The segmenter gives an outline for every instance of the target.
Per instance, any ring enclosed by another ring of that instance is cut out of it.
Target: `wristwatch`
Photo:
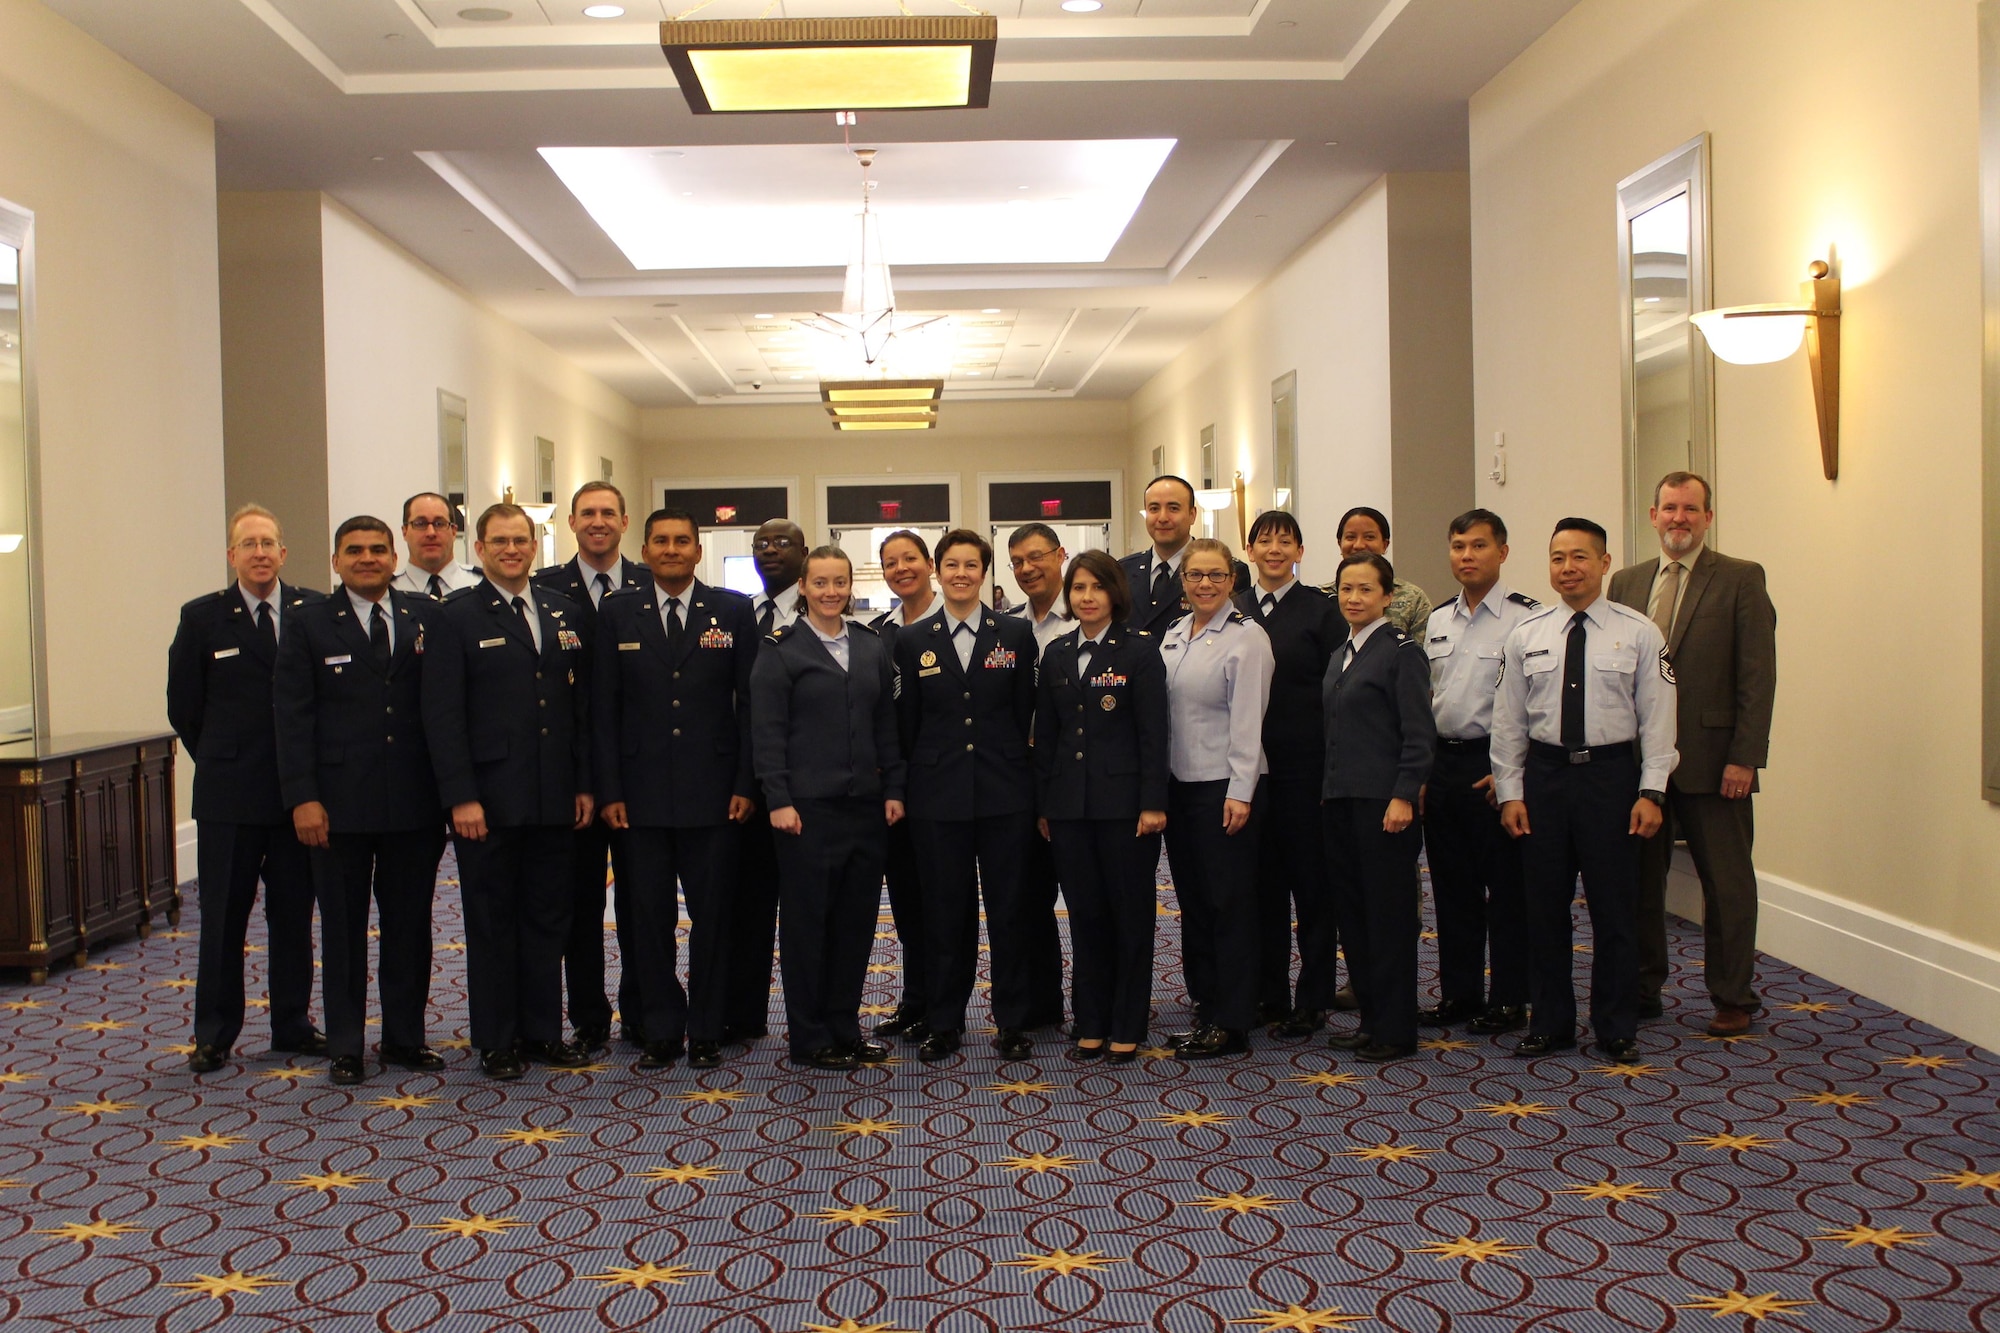
[[[1663,810],[1666,800],[1665,792],[1660,791],[1643,789],[1639,792],[1639,796],[1652,802],[1657,807]]]

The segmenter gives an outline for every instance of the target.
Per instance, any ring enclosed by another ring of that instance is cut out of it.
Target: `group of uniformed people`
[[[536,524],[514,504],[491,505],[476,521],[477,571],[456,562],[454,507],[429,492],[404,504],[405,568],[386,522],[359,515],[336,530],[330,597],[281,582],[284,548],[276,516],[250,504],[229,522],[230,588],[187,604],[170,655],[169,716],[195,758],[202,935],[192,1070],[225,1063],[243,1025],[242,948],[259,879],[267,897],[274,1048],[329,1055],[336,1084],[364,1080],[369,900],[377,904],[383,1063],[441,1068],[426,1039],[433,884],[449,835],[464,906],[471,1038],[490,1077],[583,1063],[612,1037],[602,941],[608,856],[623,970],[616,1006],[641,1068],[720,1065],[725,1044],[764,1036],[776,936],[791,1058],[819,1070],[883,1061],[898,1036],[933,1063],[961,1049],[985,920],[997,1051],[1016,1060],[1064,1016],[1057,891],[1069,910],[1071,1060],[1128,1064],[1150,1035],[1158,856],[1163,835],[1178,903],[1193,1027],[1171,1037],[1177,1057],[1197,1061],[1246,1051],[1253,1028],[1310,1036],[1335,1008],[1360,1012],[1329,1044],[1377,1062],[1413,1053],[1419,1021],[1527,1033],[1526,1055],[1575,1045],[1569,902],[1580,869],[1595,931],[1591,1025],[1600,1051],[1623,1060],[1635,1051],[1638,844],[1656,833],[1675,752],[1673,671],[1654,622],[1601,596],[1609,558],[1600,526],[1568,518],[1550,541],[1556,609],[1504,586],[1505,523],[1477,508],[1450,524],[1456,595],[1434,609],[1387,561],[1388,520],[1365,507],[1342,518],[1339,573],[1326,592],[1297,581],[1303,528],[1282,510],[1255,519],[1244,565],[1222,541],[1193,537],[1194,488],[1170,475],[1146,488],[1148,551],[1068,554],[1045,524],[1015,530],[1007,554],[1026,601],[1009,615],[982,601],[996,555],[977,533],[891,534],[878,554],[899,606],[866,625],[853,618],[851,558],[777,519],[752,540],[763,592],[752,598],[699,582],[700,523],[672,508],[645,518],[642,565],[622,558],[625,502],[608,482],[585,485],[571,502],[576,559],[535,572]],[[885,878],[903,960],[901,1003],[868,1035],[859,1013]],[[1428,841],[1437,907],[1442,999],[1418,1010],[1418,852]],[[313,902],[322,917],[324,1036],[309,1020]],[[685,986],[675,947],[683,900],[690,925]]]

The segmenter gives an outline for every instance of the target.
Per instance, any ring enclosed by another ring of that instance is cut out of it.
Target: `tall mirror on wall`
[[[1668,472],[1686,470],[1714,478],[1712,387],[1712,357],[1690,322],[1691,313],[1711,307],[1708,254],[1708,140],[1705,134],[1627,178],[1619,184],[1619,252],[1623,317],[1626,507],[1624,539],[1626,559],[1637,559],[1650,549],[1648,516],[1655,483]]]
[[[32,389],[30,350],[32,215],[0,199],[0,744],[35,740],[41,692],[38,674],[40,631],[32,562],[37,558],[31,499]]]
[[[1297,372],[1289,372],[1273,381],[1272,390],[1273,507],[1296,514],[1298,455],[1297,428]]]
[[[471,564],[472,528],[477,516],[467,512],[468,496],[469,459],[466,399],[439,388],[438,393],[439,464],[440,488],[459,513],[460,529],[457,557],[461,563]]]

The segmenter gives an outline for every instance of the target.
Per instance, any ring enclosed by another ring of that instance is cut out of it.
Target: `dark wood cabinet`
[[[0,745],[0,966],[27,967],[34,982],[45,981],[52,958],[85,962],[90,944],[124,933],[149,934],[153,917],[162,912],[176,925],[181,912],[175,872],[174,738],[169,734],[130,735],[93,733]]]

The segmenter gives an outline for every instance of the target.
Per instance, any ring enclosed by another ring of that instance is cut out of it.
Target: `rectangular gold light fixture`
[[[823,381],[821,385],[822,401],[837,431],[871,430],[928,430],[936,426],[943,387],[942,379],[921,380]]]
[[[849,111],[903,109],[985,108],[989,101],[999,22],[995,16],[956,17],[894,16],[816,19],[670,20],[661,23],[661,45],[692,111],[697,114]]]

